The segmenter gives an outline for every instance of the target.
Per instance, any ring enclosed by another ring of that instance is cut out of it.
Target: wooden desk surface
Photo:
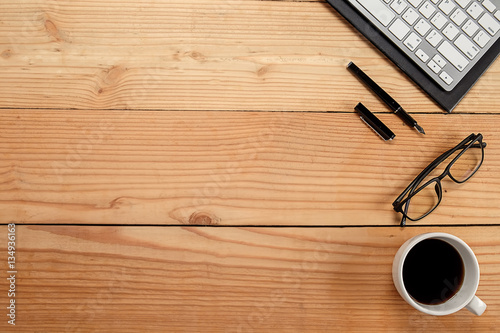
[[[500,62],[496,62],[451,114],[446,114],[323,1],[198,0],[94,1],[23,0],[0,3],[0,214],[1,232],[0,331],[5,332],[355,332],[500,331],[500,310]],[[483,273],[477,294],[489,305],[484,315],[478,318],[464,310],[446,317],[430,317],[412,309],[399,297],[391,281],[391,262],[399,246],[413,235],[432,231],[450,232],[467,241],[476,253]],[[483,167],[469,182],[459,185],[444,180],[444,202],[429,217],[402,230],[398,225],[400,216],[392,210],[391,202],[428,163],[471,133],[483,133],[487,145]],[[413,114],[428,133],[424,137],[406,126],[344,68],[352,59]],[[354,115],[353,106],[361,100],[398,135],[392,143],[383,142]],[[8,223],[16,223],[16,298],[8,296]],[[16,327],[7,323],[10,299],[16,299]]]

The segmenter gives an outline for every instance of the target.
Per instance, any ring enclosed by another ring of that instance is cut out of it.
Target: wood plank
[[[388,110],[344,69],[349,60],[353,60],[370,74],[411,112],[441,112],[439,108],[414,84],[393,66],[326,3],[317,1],[256,1],[198,0],[137,2],[112,0],[105,3],[91,0],[53,1],[24,0],[13,3],[1,2],[0,11],[4,14],[0,27],[0,106],[14,108],[210,110],[320,111],[337,110],[352,112],[353,105],[360,101],[368,102],[376,112]],[[457,108],[455,112],[498,113],[497,93],[500,77],[500,63],[497,62]]]
[[[391,203],[418,173],[443,152],[451,148],[472,132],[482,132],[488,144],[483,167],[468,183],[459,185],[447,180],[442,183],[446,193],[439,209],[417,224],[498,224],[500,216],[500,136],[497,115],[419,115],[418,120],[428,134],[423,136],[404,125],[392,114],[380,114],[380,118],[398,134],[392,143],[384,143],[352,113],[195,112],[97,111],[80,112],[66,111],[34,112],[30,110],[11,110],[0,115],[0,222],[37,223],[127,224],[314,225],[397,225],[401,217],[392,210]]]
[[[367,331],[388,332],[442,331],[493,332],[500,324],[500,227],[422,228],[261,228],[129,227],[17,226],[16,327],[9,327],[5,318],[0,324],[2,332],[29,331],[85,332],[103,330],[125,332],[141,331],[188,332],[256,332]],[[448,232],[464,239],[476,253],[481,269],[481,279],[477,295],[488,304],[485,315],[477,317],[464,310],[445,317],[427,316],[413,309],[400,298],[392,284],[391,271],[393,256],[404,241],[416,234],[435,231]],[[8,303],[6,278],[0,281],[2,305]],[[6,259],[6,226],[1,226],[0,246]],[[0,264],[5,272],[5,259]]]

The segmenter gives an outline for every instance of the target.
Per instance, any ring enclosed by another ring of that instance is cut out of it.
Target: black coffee
[[[411,249],[406,258],[403,265],[403,281],[406,289],[412,298],[421,303],[426,304],[437,304],[444,303],[456,294],[462,285],[464,277],[464,265],[461,256],[453,246],[446,242],[438,239],[426,239],[417,244]]]

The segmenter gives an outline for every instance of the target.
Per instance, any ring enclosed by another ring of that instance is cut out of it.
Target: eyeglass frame
[[[480,133],[476,134],[472,133],[455,147],[445,152],[438,157],[425,168],[406,188],[397,198],[392,204],[395,211],[403,214],[403,215],[400,225],[405,227],[407,218],[412,221],[418,221],[429,215],[431,213],[441,204],[443,188],[442,190],[441,180],[448,176],[456,183],[461,184],[470,179],[479,169],[481,167],[484,160],[484,148],[486,147],[486,143],[482,141],[484,136]],[[407,214],[411,199],[422,190],[434,182],[436,183],[435,191],[438,196],[438,200],[434,207],[418,218],[414,219],[408,216]],[[454,178],[450,171],[454,163],[471,147],[476,148],[481,148],[481,160],[475,170],[466,178],[460,181]],[[419,186],[424,179],[435,169],[448,158],[459,149],[463,150],[456,156],[452,160],[440,175],[431,179],[421,186]]]

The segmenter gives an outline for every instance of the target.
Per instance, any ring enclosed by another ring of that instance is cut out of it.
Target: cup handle
[[[479,316],[483,314],[486,309],[487,306],[486,305],[483,301],[476,296],[474,296],[474,297],[469,304],[466,305],[467,310],[468,310],[472,313]]]

